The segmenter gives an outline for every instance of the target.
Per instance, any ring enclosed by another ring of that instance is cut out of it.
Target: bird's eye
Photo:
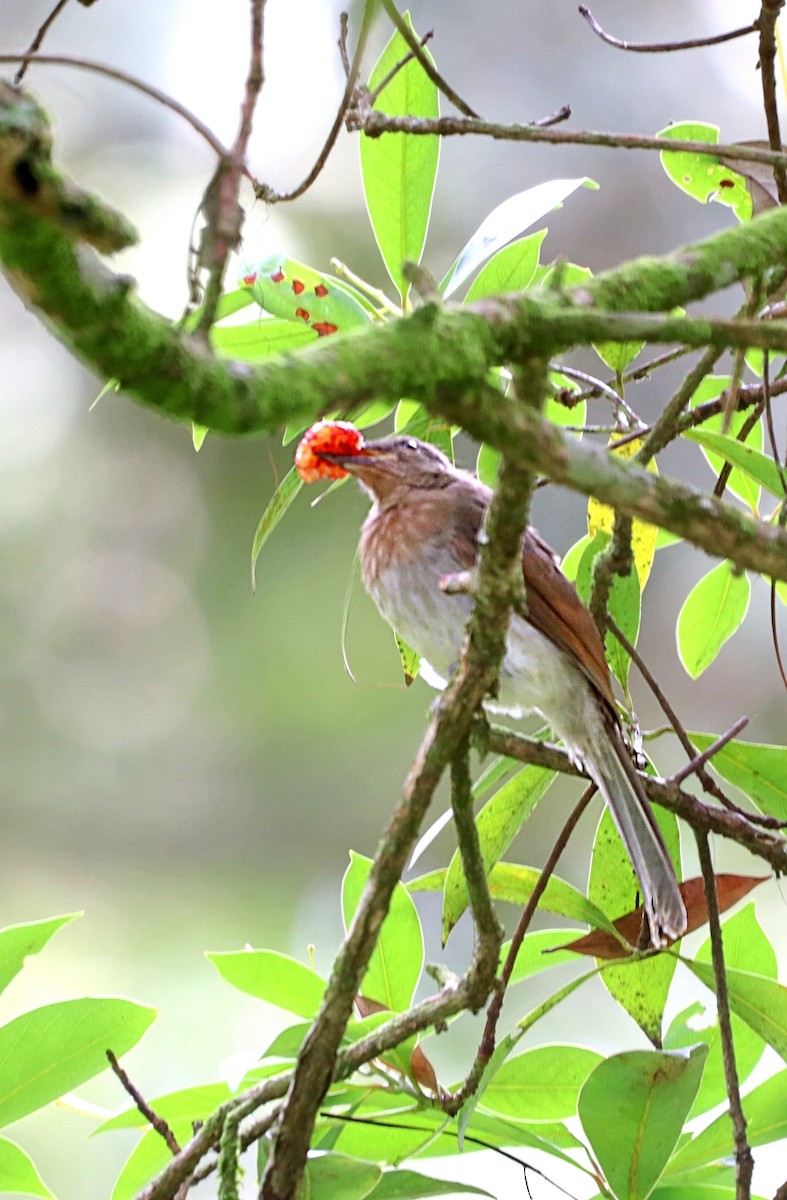
[[[406,443],[409,449],[418,450],[419,445],[416,439],[409,439]]]

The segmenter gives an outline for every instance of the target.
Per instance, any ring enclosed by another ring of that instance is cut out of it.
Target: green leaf
[[[505,1061],[486,1088],[481,1102],[484,1107],[502,1115],[525,1121],[562,1120],[576,1115],[579,1091],[590,1073],[602,1060],[602,1056],[596,1051],[575,1045],[544,1045],[529,1050]]]
[[[360,989],[362,995],[383,1005],[393,1012],[404,1011],[410,1004],[423,967],[424,953],[423,938],[420,921],[412,899],[403,884],[397,883],[392,896],[390,905]],[[349,928],[362,894],[372,866],[371,860],[352,851],[350,865],[345,874],[342,887],[342,904],[345,926]]]
[[[319,1149],[324,1138],[335,1135],[337,1124],[340,1132],[335,1144],[346,1154],[388,1162],[399,1162],[409,1157],[420,1156],[431,1158],[457,1155],[457,1135],[455,1122],[446,1123],[445,1115],[438,1110],[404,1106],[401,1095],[390,1094],[387,1098],[378,1088],[366,1089],[369,1099],[354,1109],[354,1114],[365,1121],[346,1122],[326,1116],[325,1109],[317,1123],[313,1147]],[[536,1127],[514,1122],[499,1116],[476,1112],[466,1135],[465,1150],[482,1149],[472,1138],[482,1139],[486,1146],[524,1147],[543,1151],[576,1168],[577,1164],[545,1136],[540,1136]],[[545,1122],[542,1130],[551,1132],[553,1125]]]
[[[460,252],[441,283],[440,289],[445,299],[449,298],[490,256],[548,213],[561,205],[564,200],[582,186],[598,188],[592,180],[585,177],[576,179],[558,179],[545,182],[510,197],[494,209],[484,220]]]
[[[742,177],[727,167],[721,165],[715,156],[681,151],[663,151],[660,156],[662,165],[669,178],[682,190],[701,203],[717,202],[732,208],[739,220],[743,222],[748,221],[752,214],[751,196]],[[683,122],[659,131],[657,136],[699,142],[718,143],[719,126],[698,122]]]
[[[557,949],[576,939],[578,931],[570,928],[537,930],[526,934],[519,950],[509,982],[511,986],[545,970],[569,962],[576,964],[578,956],[574,952]],[[501,968],[507,957],[511,942],[507,942],[501,947],[500,958]]]
[[[738,441],[733,437],[701,428],[686,430],[683,436],[718,454],[721,458],[729,462],[750,478],[761,484],[777,498],[784,499],[785,489],[779,469],[775,461],[747,443]]]
[[[701,1041],[710,1047],[700,1087],[692,1111],[692,1117],[705,1112],[726,1100],[726,1086],[718,1021],[715,1014],[709,1014],[700,1002],[695,1002],[674,1018],[664,1040],[664,1048],[669,1050],[687,1047]],[[725,965],[730,968],[756,973],[776,979],[776,957],[773,949],[756,919],[754,903],[749,903],[733,916],[726,920],[722,927]],[[763,1039],[738,1017],[733,1014],[731,1019],[736,1065],[740,1082],[744,1083],[756,1066],[764,1049]],[[711,962],[711,943],[708,937],[698,952],[697,960]]]
[[[727,489],[746,503],[756,512],[759,506],[761,490],[760,484],[735,466],[727,479]],[[717,477],[726,460],[710,448],[705,446],[696,438],[692,438],[692,432],[708,432],[714,434],[724,434],[724,415],[720,413],[706,419],[696,431],[686,431],[685,436],[701,445],[703,455]],[[732,376],[707,376],[691,397],[690,408],[694,409],[707,401],[717,399],[732,381]],[[737,440],[750,415],[750,411],[736,411],[729,415],[729,428],[725,431],[732,439]],[[748,433],[744,443],[760,451],[763,444],[763,425],[761,419]]]
[[[635,342],[618,343],[614,342],[593,343],[593,348],[604,364],[617,375],[621,374],[632,360],[639,354],[646,342]]]
[[[614,575],[610,589],[608,607],[610,615],[631,643],[636,645],[639,631],[641,611],[641,594],[639,576],[633,568],[627,576]],[[610,535],[600,530],[590,541],[581,555],[576,571],[576,587],[581,598],[587,603],[590,598],[595,560],[610,542]],[[622,686],[626,689],[630,665],[630,657],[611,632],[607,632],[605,639],[605,650],[608,663]]]
[[[420,655],[415,651],[394,631],[394,638],[401,664],[405,682],[408,686],[414,681],[418,674],[420,663]]]
[[[360,152],[364,192],[370,219],[377,243],[389,274],[404,302],[410,287],[401,270],[405,261],[420,262],[426,237],[439,158],[440,139],[395,133],[376,138],[360,135]],[[417,60],[412,58],[387,85],[375,103],[375,110],[389,115],[434,118],[439,117],[439,99],[436,85],[430,80]],[[373,92],[391,69],[410,52],[407,44],[397,30],[389,41],[370,75],[369,86]],[[412,30],[409,13],[403,16]]]
[[[216,323],[252,304],[255,300],[246,287],[222,294],[220,297],[216,309],[214,328]],[[189,313],[183,324],[184,333],[192,333],[196,328],[202,315],[203,309],[202,305]]]
[[[36,1196],[46,1200],[55,1200],[53,1194],[43,1182],[32,1160],[22,1148],[8,1139],[0,1138],[0,1193],[10,1193]]]
[[[715,754],[709,764],[717,773],[744,793],[758,809],[781,820],[787,819],[787,747],[733,740]],[[690,737],[699,751],[704,752],[716,739],[716,734],[690,733]]]
[[[727,975],[730,1009],[740,1017],[787,1062],[787,987],[765,977],[738,970],[727,970]],[[696,960],[682,959],[692,972],[711,990],[715,992],[715,979],[712,967]]]
[[[700,1046],[688,1054],[639,1051],[617,1054],[604,1061],[592,1072],[579,1095],[579,1117],[606,1179],[618,1200],[645,1200],[664,1170],[679,1137],[698,1088],[708,1047]]]
[[[256,563],[262,549],[268,538],[287,511],[303,485],[302,481],[294,465],[279,483],[258,524],[252,544],[251,559],[252,588],[256,591]]]
[[[487,873],[501,857],[556,777],[556,772],[528,764],[519,770],[479,811],[475,820],[484,867]],[[460,853],[457,849],[452,858],[445,880],[443,911],[443,942],[468,906],[469,898]]]
[[[172,1158],[171,1152],[157,1130],[149,1129],[143,1136],[132,1151],[122,1168],[111,1194],[111,1200],[132,1200]],[[170,1126],[174,1135],[182,1146],[192,1136],[193,1130],[187,1123],[181,1122]]]
[[[547,232],[545,228],[531,235],[521,238],[500,250],[486,263],[470,286],[465,298],[465,304],[491,295],[526,290],[534,279],[538,265],[541,245]]]
[[[150,1105],[155,1113],[171,1125],[185,1122],[189,1128],[194,1121],[201,1120],[232,1097],[233,1092],[225,1082],[217,1082],[209,1084],[193,1086],[166,1093],[149,1100]],[[103,1122],[94,1130],[94,1134],[130,1128],[148,1129],[149,1123],[136,1106],[132,1105]]]
[[[539,910],[550,912],[603,929],[612,929],[611,922],[599,908],[588,900],[576,888],[552,874],[539,903]],[[498,863],[489,874],[488,881],[491,894],[493,898],[520,905],[527,903],[541,875],[541,869],[509,863]],[[441,869],[420,877],[408,883],[408,891],[436,891],[444,888],[447,869]]]
[[[213,952],[205,954],[226,981],[239,990],[303,1018],[313,1018],[319,1010],[326,984],[321,977],[304,964],[291,957],[272,950],[257,950],[252,949],[235,952]]]
[[[750,1146],[755,1147],[787,1138],[787,1071],[780,1071],[743,1097],[743,1106],[746,1118],[746,1135]],[[674,1156],[664,1177],[665,1184],[669,1183],[672,1176],[725,1159],[734,1153],[733,1131],[729,1113],[725,1111],[708,1126],[688,1140]]]
[[[451,1180],[442,1180],[427,1176],[409,1170],[397,1169],[384,1172],[380,1181],[370,1195],[370,1200],[426,1200],[433,1196],[467,1194],[487,1196],[494,1200],[493,1194],[481,1188]]]
[[[382,1169],[377,1163],[361,1160],[341,1154],[329,1153],[318,1156],[311,1156],[307,1159],[302,1194],[303,1200],[363,1200],[373,1194],[382,1176]]]
[[[676,966],[676,959],[670,955],[660,954],[609,965],[602,975],[603,983],[610,993],[640,1026],[653,1044],[659,1044],[665,1003]],[[621,916],[636,907],[640,887],[625,848],[609,811],[605,808],[598,826],[594,843],[588,891],[589,897],[608,912]],[[679,861],[680,847],[677,819],[673,815],[657,808],[655,815],[673,861]]]
[[[494,488],[496,484],[501,458],[500,452],[482,442],[479,449],[476,464],[476,472],[478,479],[488,487]]]
[[[79,913],[72,913],[63,916],[10,926],[0,930],[0,992],[4,991],[8,985],[22,968],[27,957],[38,953],[61,927],[83,914]]]
[[[192,422],[192,440],[195,452],[199,452],[209,431],[209,427]]]
[[[748,609],[751,589],[748,577],[745,573],[736,574],[729,562],[725,560],[703,577],[692,589],[681,608],[677,625],[677,643],[680,659],[687,673],[695,680],[715,660],[725,642],[735,633],[742,623]]]
[[[156,1016],[155,1009],[121,998],[91,998],[69,1000],[44,1006],[21,1015],[0,1028],[0,1125],[6,1125],[44,1106],[108,1068],[106,1052],[110,1048],[119,1058],[139,1041]]]
[[[431,414],[419,404],[410,414],[406,425],[402,428],[397,428],[397,432],[405,433],[437,446],[453,463],[454,459],[453,440],[454,432],[451,425],[443,418]]]
[[[211,344],[218,355],[246,362],[253,362],[265,359],[276,353],[297,349],[318,339],[317,333],[301,321],[271,318],[262,318],[244,325],[213,328],[210,335]]]

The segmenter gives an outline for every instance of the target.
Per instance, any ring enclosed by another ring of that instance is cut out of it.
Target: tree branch
[[[479,550],[476,599],[457,673],[438,701],[396,809],[378,849],[364,893],[335,963],[319,1012],[303,1044],[260,1189],[261,1200],[291,1200],[298,1196],[315,1117],[335,1073],[339,1044],[392,895],[413,848],[424,815],[443,772],[458,753],[468,733],[473,715],[495,680],[503,656],[511,609],[521,587],[520,547],[527,520],[533,474],[516,458],[503,457],[497,488],[486,521],[487,542]],[[490,993],[498,956],[488,954],[490,937],[479,938],[473,964],[466,979],[465,1007],[478,1008]],[[528,387],[540,403],[546,393],[546,360],[529,363]]]
[[[564,294],[545,292],[492,298],[461,308],[425,305],[411,316],[347,336],[324,339],[314,347],[255,365],[220,360],[135,299],[128,279],[115,275],[74,240],[81,237],[106,250],[129,242],[134,234],[120,217],[63,180],[50,165],[46,120],[29,99],[13,93],[0,98],[0,257],[17,292],[52,325],[76,355],[145,404],[178,420],[192,420],[224,433],[271,432],[285,423],[308,422],[321,412],[351,407],[373,396],[412,397],[498,449],[516,452],[526,468],[680,535],[706,551],[780,580],[787,580],[787,531],[757,520],[686,485],[653,476],[599,450],[573,442],[524,407],[503,403],[498,392],[481,384],[489,367],[555,353],[590,341],[647,339],[696,345],[753,345],[787,351],[787,323],[660,316],[652,313],[693,300],[787,260],[787,209],[778,209],[660,259],[641,259],[610,271]]]

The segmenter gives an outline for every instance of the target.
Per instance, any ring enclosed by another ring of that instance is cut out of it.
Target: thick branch
[[[778,579],[787,580],[787,532],[758,521],[691,488],[653,476],[567,439],[531,412],[501,403],[499,393],[475,387],[491,366],[552,354],[591,341],[648,339],[698,345],[753,345],[787,351],[787,323],[662,317],[650,313],[702,297],[737,280],[787,262],[787,208],[777,210],[662,259],[643,259],[606,273],[564,295],[547,292],[488,299],[462,309],[427,305],[408,318],[328,340],[297,354],[283,355],[257,366],[219,360],[134,298],[129,280],[115,275],[74,239],[87,235],[106,249],[131,237],[121,219],[58,178],[48,162],[48,127],[29,99],[14,94],[0,109],[0,258],[19,293],[51,324],[76,355],[149,406],[180,420],[194,420],[221,432],[270,432],[286,423],[307,422],[320,412],[351,407],[373,396],[409,396],[466,427],[472,435],[502,450],[514,448],[524,464],[577,491],[594,495],[623,512],[665,527],[707,551]]]

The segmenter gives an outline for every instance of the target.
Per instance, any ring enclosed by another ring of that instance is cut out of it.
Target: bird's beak
[[[370,442],[366,444],[355,452],[346,454],[318,451],[318,457],[330,463],[340,466],[352,474],[360,475],[369,470],[392,474],[396,472],[397,455],[393,450],[379,443]]]

